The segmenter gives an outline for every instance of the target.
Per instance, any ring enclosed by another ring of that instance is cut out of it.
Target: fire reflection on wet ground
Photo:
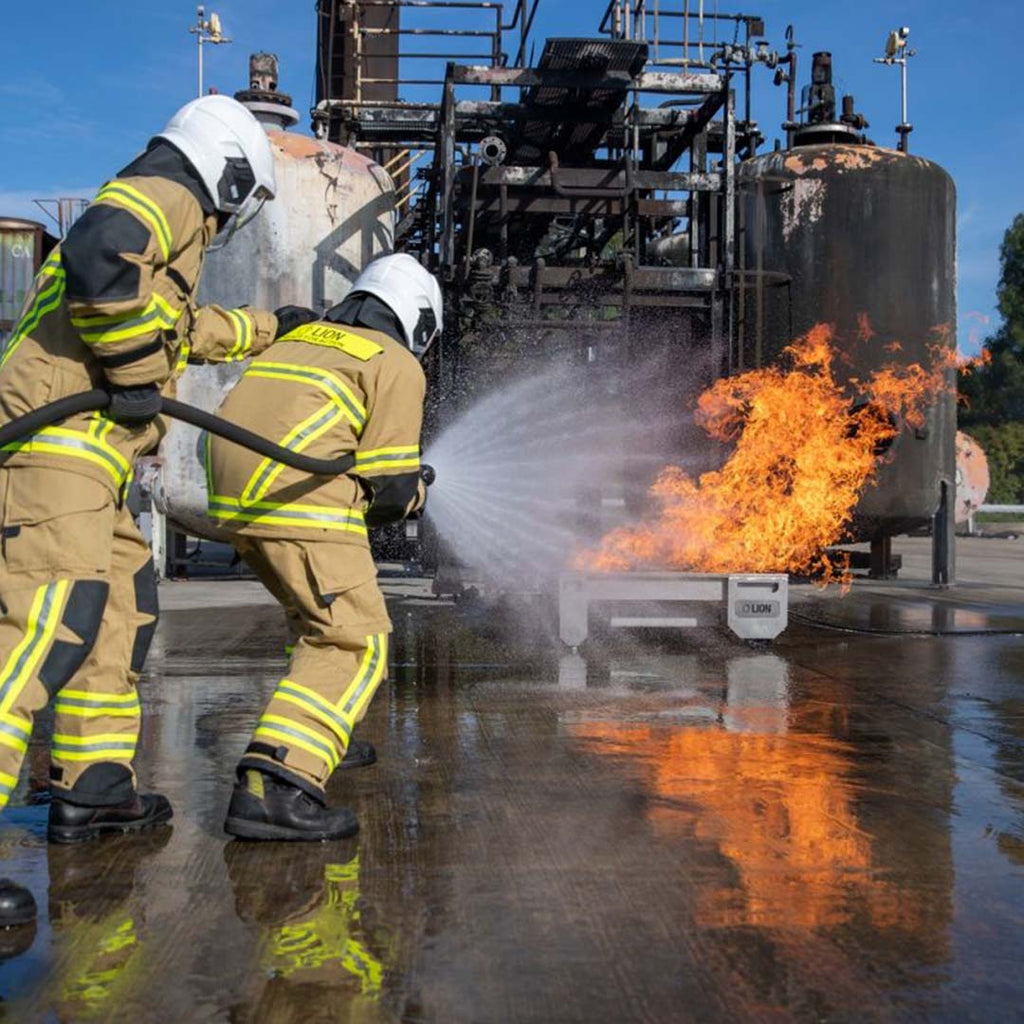
[[[283,667],[281,625],[273,607],[206,608],[165,614],[144,692],[152,712],[143,732],[140,774],[175,802],[173,830],[76,849],[46,849],[44,806],[20,800],[0,833],[3,872],[32,887],[41,910],[33,945],[0,965],[0,994],[11,1019],[537,1021],[1012,1017],[1019,1006],[1024,815],[1023,643],[1016,636],[858,637],[796,625],[767,651],[748,648],[721,634],[700,633],[673,644],[620,639],[575,659],[560,652],[542,620],[398,602],[392,679],[363,726],[382,754],[378,767],[336,777],[330,795],[356,808],[363,830],[355,842],[298,847],[229,845],[220,830],[233,766],[260,707]],[[34,777],[46,778],[45,737],[31,751]]]

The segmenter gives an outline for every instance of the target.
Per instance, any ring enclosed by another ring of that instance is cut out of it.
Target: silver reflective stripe
[[[154,306],[150,311],[138,317],[117,321],[110,321],[107,317],[93,318],[75,318],[73,323],[80,331],[100,337],[108,333],[144,326],[156,320],[160,320],[161,326],[165,326],[165,314],[158,306]]]
[[[276,693],[285,693],[305,703],[319,714],[327,718],[335,724],[347,740],[350,735],[352,726],[342,718],[324,701],[316,700],[308,694],[299,691],[282,682],[277,689]]]
[[[27,741],[31,737],[31,732],[30,728],[20,727],[13,723],[0,721],[0,731],[13,736],[19,739]]]
[[[340,411],[331,406],[325,413],[302,431],[285,446],[288,450],[297,451],[304,441],[314,432],[340,416]],[[269,459],[259,476],[252,486],[248,489],[251,494],[259,494],[267,479],[283,464]]]
[[[98,456],[104,460],[116,474],[116,478],[123,482],[126,475],[122,466],[107,452],[102,448],[85,441],[54,434],[40,433],[15,443],[8,450],[16,451],[36,441],[61,447],[89,452]]]
[[[313,746],[323,751],[328,763],[333,764],[337,757],[335,751],[326,742],[314,738],[303,732],[288,727],[278,722],[271,722],[261,719],[257,728],[284,733]]]
[[[362,675],[355,690],[350,696],[343,709],[344,713],[350,713],[357,702],[369,685],[374,676],[381,657],[381,643],[379,635],[372,635],[371,644],[373,651],[371,658]]]
[[[51,749],[55,752],[65,752],[69,753],[90,752],[124,751],[131,752],[135,750],[136,742],[132,740],[127,740],[123,742],[105,741],[93,744],[69,744],[54,740]]]
[[[138,699],[128,702],[119,702],[99,700],[89,700],[62,696],[58,693],[55,703],[71,707],[75,707],[95,709],[126,710],[140,709],[140,703]]]
[[[209,507],[210,512],[227,512],[245,515],[258,518],[262,516],[271,517],[281,517],[303,521],[349,523],[361,526],[365,524],[362,515],[348,514],[319,513],[291,510],[284,508],[271,508],[267,509],[256,506],[241,507],[220,502],[210,502]]]
[[[46,632],[47,623],[52,610],[55,592],[58,584],[53,583],[48,585],[41,609],[30,641],[0,687],[0,704],[5,700],[14,681],[20,678],[22,671],[35,652]]]
[[[344,390],[340,389],[335,381],[329,376],[311,371],[294,368],[281,364],[264,364],[256,363],[246,374],[259,375],[259,371],[263,369],[276,375],[294,377],[299,380],[306,380],[324,385],[349,411],[352,415],[361,425],[365,425],[366,415],[364,411],[353,403],[352,399]]]
[[[403,452],[397,452],[389,454],[380,455],[376,455],[371,452],[364,455],[357,452],[357,464],[361,461],[368,462],[409,461],[413,459],[419,459],[420,454],[418,449],[410,449]]]

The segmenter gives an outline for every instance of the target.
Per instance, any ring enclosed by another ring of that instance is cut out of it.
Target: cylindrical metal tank
[[[975,439],[962,431],[956,431],[956,502],[955,521],[957,525],[969,522],[971,518],[985,502],[991,482],[990,472],[985,452]]]
[[[0,350],[20,317],[25,298],[32,285],[36,273],[43,260],[57,241],[49,235],[42,224],[28,220],[0,217]]]
[[[955,346],[955,187],[948,173],[928,160],[872,145],[834,142],[801,146],[752,158],[739,170],[739,266],[743,289],[736,361],[740,368],[772,363],[786,344],[819,323],[832,324],[841,354],[836,371],[845,376],[863,378],[885,362],[932,364],[932,345]],[[877,539],[923,525],[939,508],[942,481],[951,487],[955,478],[955,395],[953,387],[929,410],[924,428],[901,430],[877,476],[877,484],[866,489],[856,511],[852,528],[859,539]]]
[[[356,151],[284,130],[298,119],[288,97],[276,92],[276,59],[264,53],[251,58],[251,89],[237,95],[267,127],[274,155],[277,186],[277,197],[225,247],[208,254],[197,294],[200,303],[234,307],[245,305],[272,310],[288,303],[324,311],[342,299],[365,264],[378,255],[392,250],[395,224],[393,180],[381,167]],[[206,518],[206,488],[199,430],[174,422],[161,448],[161,480],[154,489],[158,505],[176,525],[199,536],[216,536],[216,530]],[[179,399],[213,412],[245,367],[233,364],[188,368],[178,386]],[[264,76],[267,57],[272,60],[271,80]]]

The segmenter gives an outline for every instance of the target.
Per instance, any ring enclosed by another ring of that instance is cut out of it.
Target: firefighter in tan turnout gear
[[[42,267],[17,325],[0,358],[0,425],[51,401],[100,386],[112,393],[111,404],[104,413],[79,414],[7,447],[0,457],[3,550],[0,565],[0,806],[5,805],[17,779],[36,713],[54,698],[49,839],[63,843],[87,839],[106,831],[140,828],[171,818],[172,808],[162,795],[137,793],[132,765],[140,724],[140,705],[135,685],[154,632],[158,609],[151,556],[124,503],[135,458],[155,450],[166,428],[157,415],[160,400],[188,362],[240,360],[267,347],[279,326],[274,314],[243,308],[196,307],[194,293],[207,247],[218,233],[225,240],[275,194],[274,167],[268,138],[251,113],[231,98],[211,95],[185,105],[139,157],[107,183]]]
[[[347,759],[351,735],[387,672],[387,639],[391,628],[369,546],[367,528],[401,519],[421,508],[426,493],[420,476],[420,437],[425,380],[415,353],[422,353],[441,331],[441,295],[438,283],[411,255],[381,256],[358,277],[349,296],[318,322],[309,322],[284,335],[250,365],[221,408],[220,415],[289,448],[327,459],[354,452],[356,466],[350,474],[329,478],[307,475],[213,437],[208,452],[210,515],[233,532],[236,549],[286,609],[294,646],[289,668],[260,719],[243,758],[225,826],[227,832],[246,839],[333,839],[353,834],[359,828],[351,810],[326,807],[323,787],[340,764],[372,763],[376,756],[370,744],[354,744]]]

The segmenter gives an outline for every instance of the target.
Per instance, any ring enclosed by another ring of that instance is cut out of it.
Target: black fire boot
[[[0,928],[4,929],[13,928],[29,924],[35,921],[37,910],[34,898],[29,890],[4,877],[0,882]]]
[[[347,808],[332,809],[306,791],[268,774],[254,769],[246,769],[241,780],[235,786],[224,827],[228,834],[247,840],[296,841],[321,841],[343,839],[353,835],[359,830],[355,814]]]
[[[371,742],[354,739],[350,739],[345,755],[338,768],[343,769],[356,768],[373,765],[378,760],[375,748]]]
[[[83,806],[54,796],[50,808],[47,837],[49,841],[57,843],[76,843],[97,838],[105,834],[135,832],[167,822],[173,817],[173,810],[167,798],[160,794],[136,794],[130,800],[116,805],[94,806]]]
[[[127,766],[112,762],[102,762],[89,766],[70,789],[51,784],[52,800],[49,813],[48,840],[57,843],[75,843],[97,838],[104,834],[134,832],[169,821],[174,815],[169,801],[161,794],[140,794],[135,791],[133,774]],[[59,770],[51,769],[51,781],[59,782]]]

